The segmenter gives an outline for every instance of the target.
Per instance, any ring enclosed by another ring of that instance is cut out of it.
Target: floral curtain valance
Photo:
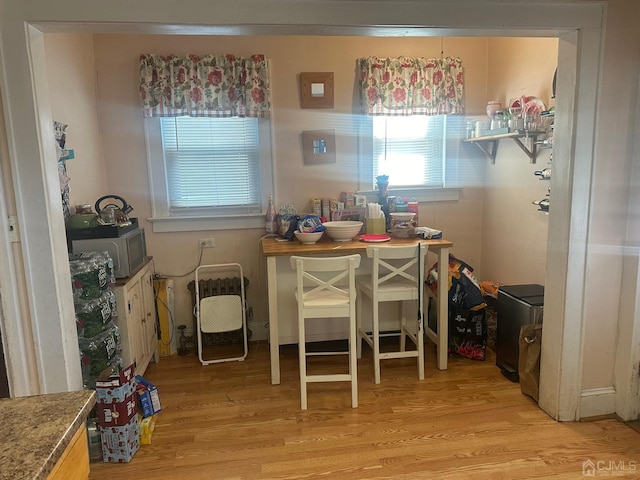
[[[145,117],[159,116],[170,117],[182,116],[241,117],[268,117],[270,109],[269,77],[267,63],[264,55],[258,54],[245,58],[228,54],[224,55],[186,56],[143,54],[140,58],[140,93]]]
[[[366,113],[373,115],[404,116],[411,115],[464,114],[464,76],[461,60],[457,58],[411,58],[407,57],[389,58],[368,57],[357,59],[357,65],[361,90],[361,102]]]

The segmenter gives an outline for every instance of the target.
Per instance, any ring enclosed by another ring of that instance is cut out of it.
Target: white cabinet
[[[143,375],[150,361],[158,361],[157,350],[156,319],[155,298],[153,286],[153,277],[154,273],[152,260],[149,261],[135,274],[127,279],[118,282],[114,288],[116,298],[118,315],[116,322],[119,327],[122,347],[121,355],[125,367],[135,362],[136,368],[136,373]]]

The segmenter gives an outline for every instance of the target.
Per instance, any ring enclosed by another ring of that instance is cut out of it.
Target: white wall
[[[530,160],[514,141],[509,139],[500,141],[495,164],[491,164],[489,159],[484,159],[487,166],[485,179],[484,206],[482,220],[482,279],[497,281],[505,285],[535,283],[545,285],[548,223],[548,216],[531,203],[544,198],[548,188],[553,183],[534,175],[535,171],[550,167],[551,149],[538,149],[537,163],[530,163]],[[487,100],[497,100],[506,108],[509,104],[509,100],[524,95],[537,97],[549,108],[556,105],[552,95],[552,79],[557,65],[558,39],[515,39],[491,38],[489,44]],[[523,139],[524,143],[531,149],[531,143]]]
[[[45,45],[47,76],[50,92],[51,108],[54,120],[68,125],[66,140],[66,147],[74,150],[75,158],[66,162],[70,191],[70,206],[87,203],[93,205],[96,200],[107,193],[108,189],[102,142],[98,123],[97,104],[99,98],[97,89],[98,84],[93,46],[93,36],[89,34],[50,34],[46,36]]]
[[[640,32],[636,21],[640,18],[640,3],[620,0],[612,1],[607,20],[607,32],[603,43],[602,87],[598,100],[598,133],[595,139],[596,161],[594,165],[594,181],[592,197],[592,209],[589,220],[591,234],[586,271],[584,353],[581,412],[585,415],[598,415],[625,403],[617,392],[627,392],[636,399],[633,409],[628,403],[623,415],[639,415],[640,401],[638,397],[638,363],[640,359],[638,336],[638,320],[633,311],[628,310],[634,303],[634,295],[629,295],[629,291],[638,291],[637,279],[629,285],[623,285],[636,270],[638,214],[636,201],[638,149],[638,102],[640,75]],[[624,293],[618,298],[609,297],[603,289],[603,285]],[[615,368],[616,360],[618,376],[616,381]]]

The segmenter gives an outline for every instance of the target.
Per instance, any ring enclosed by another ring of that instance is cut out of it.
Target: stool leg
[[[375,297],[372,302],[372,311],[373,323],[372,327],[373,333],[373,346],[374,368],[374,383],[379,385],[380,381],[380,344],[379,321],[379,305]]]
[[[423,318],[418,318],[417,334],[417,338],[418,346],[417,344],[418,352],[418,370],[419,380],[424,380],[425,376],[425,371],[424,348],[424,335]]]
[[[407,336],[406,323],[407,318],[406,315],[406,302],[401,300],[400,302],[399,311],[401,319],[400,334],[400,351],[403,352],[406,350],[406,340]]]
[[[301,410],[307,410],[307,390],[306,357],[305,332],[305,321],[303,316],[299,315],[298,323],[299,331],[299,338],[298,342],[299,346],[299,359],[300,381],[301,403]]]
[[[357,370],[357,351],[356,343],[358,343],[356,328],[356,317],[355,308],[352,304],[350,314],[349,353],[350,364],[349,369],[351,379],[352,395],[352,408],[358,408],[358,393]]]
[[[357,358],[360,359],[362,355],[362,345],[363,339],[362,328],[362,293],[358,290],[357,296],[356,321],[357,327],[356,331],[357,339],[356,337],[357,349]]]

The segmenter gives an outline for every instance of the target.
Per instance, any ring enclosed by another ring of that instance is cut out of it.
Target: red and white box
[[[103,461],[107,463],[126,463],[130,461],[140,446],[138,418],[135,414],[128,423],[122,426],[101,427],[101,439],[103,455]]]
[[[112,374],[109,369],[105,370],[96,380],[96,389],[97,403],[115,403],[124,402],[127,398],[135,393],[135,365],[131,365],[117,373]]]
[[[138,410],[136,392],[135,369],[132,365],[118,372],[114,373],[108,369],[100,375],[96,381],[96,394],[97,400],[95,407],[98,419],[98,423],[102,429],[116,428],[121,428],[130,424],[133,418],[137,422],[136,414]],[[105,454],[104,449],[104,441],[103,444],[103,454]],[[124,458],[121,454],[118,458]]]
[[[122,426],[128,424],[132,417],[136,415],[138,411],[136,397],[133,393],[124,399],[124,401],[115,403],[96,403],[95,407],[98,418],[99,425],[103,427]]]

